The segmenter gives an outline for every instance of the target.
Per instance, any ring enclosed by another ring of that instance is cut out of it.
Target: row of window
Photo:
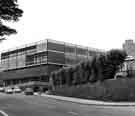
[[[31,65],[46,63],[47,63],[47,59],[49,63],[50,62],[63,64],[67,64],[71,65],[76,64],[83,60],[89,59],[90,58],[86,56],[72,55],[61,53],[54,52],[48,51],[50,52],[42,52],[37,54],[27,55],[22,55],[15,57],[11,57],[7,59],[3,59],[1,63],[2,64],[2,68],[5,69],[12,69],[16,68],[23,67]]]
[[[35,57],[31,60],[27,60],[26,63],[26,65],[30,65],[37,64],[47,63],[47,57],[45,56],[41,56],[39,57]]]
[[[29,54],[34,54],[34,53],[46,51],[48,48],[48,50],[52,50],[56,51],[63,52],[71,54],[87,55],[89,56],[97,54],[98,54],[102,53],[98,50],[98,51],[93,49],[93,50],[88,49],[87,47],[83,48],[80,47],[75,45],[64,44],[56,42],[57,43],[50,42],[48,41],[47,43],[43,42],[45,43],[36,44],[38,45],[30,46],[25,48],[19,49],[12,51],[6,52],[1,54],[1,59],[4,59],[9,57],[13,57],[18,55]]]
[[[21,57],[18,59],[12,59],[14,58],[7,60],[8,59],[3,59],[1,63],[3,69],[12,69],[16,68],[23,67],[30,65],[37,64],[46,63],[47,61],[47,57],[45,56],[42,56],[38,57],[34,57],[33,60],[27,60],[27,62],[25,57]]]
[[[28,78],[16,79],[9,80],[5,80],[3,84],[4,84],[4,86],[14,85],[17,84],[21,84],[34,81],[47,82],[49,81],[49,77],[47,76],[42,76],[40,77],[33,77],[29,78],[31,77]]]
[[[73,46],[68,45],[64,44],[66,45],[55,43],[48,43],[48,48],[46,49],[51,50],[53,50],[67,53],[72,54],[85,55],[89,55],[89,56],[97,54],[100,54],[101,52],[94,50],[90,50],[87,48],[82,48],[78,46],[72,45]]]
[[[1,59],[5,59],[11,57],[13,57],[26,54],[27,55],[34,54],[38,52],[42,52],[46,50],[47,48],[47,43],[43,43],[39,44],[35,46],[31,46],[29,47],[16,50],[4,53],[1,54]]]
[[[20,56],[21,55],[32,54],[36,53],[36,49],[30,49],[32,50],[23,51],[14,53],[7,55],[9,54],[6,55],[2,55],[1,53],[1,59],[6,59],[6,58]]]

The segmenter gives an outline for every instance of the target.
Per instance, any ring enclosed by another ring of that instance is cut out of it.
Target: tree
[[[55,83],[52,85],[63,85],[65,84],[69,86],[76,85],[78,85],[90,82],[90,83],[94,83],[98,81],[102,82],[103,81],[107,79],[113,79],[116,73],[123,64],[127,55],[125,51],[116,49],[115,50],[111,50],[107,52],[104,54],[99,55],[92,57],[92,59],[87,61],[83,61],[78,64],[75,65],[71,67],[61,69],[57,71],[51,76],[53,80],[52,82]]]
[[[68,86],[72,85],[72,69],[73,68],[70,67],[66,68],[65,73],[65,78],[66,76],[65,80],[66,78],[66,83]]]
[[[119,69],[119,66],[120,68],[123,64],[123,62],[124,62],[127,55],[125,51],[117,49],[112,49],[114,50],[110,50],[107,54],[106,57],[105,64],[102,69],[103,69],[103,73],[102,71],[103,75],[104,75],[102,80],[114,78],[114,77],[116,73]]]
[[[3,21],[11,22],[11,21],[15,22],[19,20],[19,17],[21,17],[23,13],[23,12],[22,10],[18,8],[17,0],[0,0],[0,37],[3,37],[5,35],[9,35],[17,33],[17,32],[16,30],[9,27],[3,24]]]

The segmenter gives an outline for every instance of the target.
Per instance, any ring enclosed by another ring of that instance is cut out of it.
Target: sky
[[[18,32],[16,35],[12,35],[7,38],[7,40],[1,43],[1,51],[12,48],[22,45],[31,43],[42,40],[48,38],[52,39],[71,43],[81,45],[92,47],[100,49],[107,50],[118,48],[122,48],[122,45],[126,39],[135,39],[135,0],[18,0],[19,6],[24,12],[23,17],[21,17],[19,22],[15,23],[8,23],[8,25],[16,29]]]

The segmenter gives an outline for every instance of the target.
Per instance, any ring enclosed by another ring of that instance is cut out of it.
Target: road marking
[[[1,110],[0,109],[0,113],[4,116],[8,116],[8,114]]]
[[[71,112],[73,111],[69,112],[68,113],[74,116],[78,116],[79,114],[75,112]]]

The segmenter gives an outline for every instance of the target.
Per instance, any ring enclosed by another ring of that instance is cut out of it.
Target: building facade
[[[126,67],[127,77],[135,77],[135,42],[131,39],[128,40],[127,39],[123,45],[123,49],[127,52],[128,57],[126,61],[125,62],[126,66],[124,67]]]
[[[135,44],[133,40],[131,39],[128,40],[127,39],[123,45],[123,48],[127,53],[129,56],[135,57]]]
[[[3,82],[4,87],[5,86],[16,85],[16,84],[20,85],[24,85],[27,83],[35,84],[41,82],[43,86],[48,86],[49,82],[49,76],[51,72],[57,70],[62,67],[66,67],[71,66],[78,63],[83,60],[87,60],[92,58],[93,56],[104,53],[105,52],[98,49],[97,49],[81,46],[76,45],[58,41],[53,40],[49,39],[46,39],[46,40],[34,43],[10,50],[5,51],[1,53],[1,67],[0,78]]]
[[[133,40],[131,39],[128,40],[127,39],[123,45],[123,49],[127,52],[127,55],[132,59],[130,60],[126,61],[128,62],[127,65],[127,69],[131,71],[135,71],[135,60],[132,60],[135,59],[135,44]]]

